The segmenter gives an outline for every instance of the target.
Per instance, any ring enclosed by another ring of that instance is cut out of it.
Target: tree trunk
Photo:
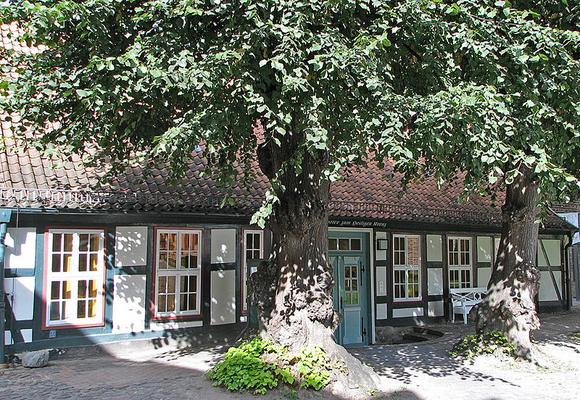
[[[292,352],[297,353],[306,348],[317,346],[323,348],[331,358],[346,364],[348,373],[343,382],[350,387],[357,386],[371,388],[376,387],[376,376],[372,370],[362,364],[334,341],[333,335],[340,318],[334,310],[332,293],[334,284],[332,266],[328,263],[327,252],[328,208],[330,183],[321,176],[329,161],[326,153],[304,154],[300,170],[294,170],[285,164],[297,146],[290,142],[281,147],[270,145],[262,145],[258,152],[260,167],[271,181],[277,172],[284,188],[274,189],[279,200],[274,206],[269,225],[273,235],[272,252],[269,261],[261,264],[250,279],[250,289],[252,300],[258,307],[261,335],[285,346]],[[298,138],[287,138],[299,142]]]
[[[539,328],[540,324],[534,300],[538,291],[539,274],[536,265],[536,259],[539,225],[537,221],[538,213],[539,190],[533,171],[529,167],[522,165],[518,168],[519,176],[507,186],[505,203],[502,209],[502,234],[486,297],[478,309],[476,327],[478,334],[498,330],[504,332],[514,345],[519,356],[528,359],[532,359],[531,331]]]

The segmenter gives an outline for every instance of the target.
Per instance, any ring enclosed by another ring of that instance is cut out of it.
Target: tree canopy
[[[14,54],[19,78],[10,84],[9,106],[33,127],[53,126],[41,139],[46,148],[59,143],[59,151],[81,152],[88,144],[99,149],[93,158],[121,168],[129,161],[145,164],[163,160],[177,176],[181,175],[201,143],[209,163],[225,184],[236,177],[235,161],[250,169],[259,140],[279,147],[290,136],[302,135],[298,145],[291,148],[281,168],[299,173],[304,155],[324,152],[329,158],[322,177],[335,180],[345,165],[390,157],[409,178],[426,173],[435,173],[443,182],[460,170],[466,171],[467,189],[479,191],[513,178],[519,161],[534,167],[547,198],[565,198],[578,184],[576,176],[580,168],[580,124],[578,51],[580,38],[577,28],[578,6],[557,0],[532,1],[412,0],[390,1],[166,0],[17,1],[2,10],[3,21],[17,20],[25,33],[23,38],[32,45],[44,46],[42,52],[31,55]],[[275,176],[271,181],[274,189],[284,186]],[[263,138],[255,134],[256,123],[263,128]]]

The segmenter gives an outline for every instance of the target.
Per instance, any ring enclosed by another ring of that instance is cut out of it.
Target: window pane
[[[329,238],[328,243],[329,250],[337,250],[337,239],[330,239]]]
[[[185,276],[182,276],[180,282],[181,280],[181,283],[180,288],[181,292],[188,292],[189,290],[189,277]]]
[[[78,283],[78,288],[77,292],[78,298],[86,298],[87,296],[87,281],[85,280],[79,280]]]
[[[349,250],[350,246],[349,239],[339,239],[339,250]]]
[[[181,250],[184,251],[184,252],[189,250],[190,248],[190,235],[188,234],[182,234],[181,237]]]
[[[93,251],[98,251],[100,247],[100,235],[96,234],[91,234],[90,237],[90,250]]]
[[[188,295],[186,294],[182,294],[180,297],[180,311],[185,311],[189,310],[188,297]]]
[[[88,316],[89,318],[93,318],[96,317],[97,313],[96,309],[97,301],[95,300],[89,300],[88,303]]]
[[[80,300],[78,301],[77,302],[77,318],[85,318],[86,316],[86,301],[84,300]]]
[[[90,271],[97,271],[98,267],[98,253],[94,253],[90,255]]]
[[[174,312],[175,310],[175,295],[168,295],[167,298],[167,312]]]
[[[190,268],[197,268],[198,266],[198,256],[196,255],[190,255],[189,260],[189,264]]]
[[[79,246],[79,250],[85,252],[89,250],[89,235],[87,234],[81,234],[79,235],[80,241]]]
[[[52,233],[53,247],[53,252],[59,252],[61,251],[61,247],[62,235],[57,233],[53,234]]]
[[[72,264],[73,258],[72,254],[65,254],[64,257],[63,264],[63,268],[62,272],[71,272],[72,270]]]
[[[157,306],[158,312],[165,312],[167,311],[166,304],[166,297],[163,295],[159,295],[157,301]]]
[[[176,289],[175,281],[175,277],[171,276],[172,277],[167,277],[167,293],[175,293],[175,287]]]
[[[159,238],[159,246],[160,250],[167,250],[168,248],[168,234],[164,233],[160,233]]]
[[[96,280],[90,280],[89,283],[89,295],[92,299],[93,298],[97,297],[98,288]]]
[[[61,302],[61,318],[59,319],[68,319],[71,317],[69,308],[67,306],[67,302]]]
[[[52,257],[52,264],[51,268],[52,272],[60,272],[61,270],[61,258],[60,254],[54,254]]]
[[[169,269],[176,269],[177,264],[176,261],[177,256],[175,252],[173,252],[168,254],[167,267]]]
[[[50,312],[49,310],[50,317],[49,317],[51,321],[55,321],[60,320],[60,302],[56,302],[51,302],[50,305]]]
[[[168,234],[168,249],[171,250],[176,250],[177,248],[177,234],[175,233],[170,233],[172,234]]]
[[[351,239],[351,250],[361,250],[361,240],[359,239]]]
[[[79,256],[79,264],[78,268],[80,272],[83,272],[87,271],[88,258],[86,253],[80,253]]]
[[[53,299],[58,299],[60,298],[59,293],[60,295],[60,282],[58,281],[54,281],[52,282],[51,283],[51,291],[50,298]]]
[[[72,252],[73,250],[73,234],[69,234],[68,233],[64,234],[64,251],[67,252]]]
[[[168,263],[168,257],[167,253],[160,252],[159,257],[158,269],[167,269]]]
[[[72,286],[70,281],[63,281],[62,284],[62,291],[61,298],[64,299],[69,299],[71,298]]]

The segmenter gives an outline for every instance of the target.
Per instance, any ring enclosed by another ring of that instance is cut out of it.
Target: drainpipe
[[[7,230],[7,224],[10,220],[11,216],[11,210],[0,210],[0,369],[7,368],[8,364],[6,362],[4,345],[5,347],[5,311],[6,309],[4,287],[4,262],[5,246],[4,242]]]
[[[567,243],[564,248],[564,252],[565,258],[564,256],[565,270],[565,278],[566,302],[566,309],[570,310],[572,305],[571,287],[570,274],[570,264],[571,250],[573,239],[573,234],[568,232],[567,239],[568,237]]]

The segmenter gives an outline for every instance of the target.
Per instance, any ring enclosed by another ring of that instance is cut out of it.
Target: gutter
[[[6,309],[4,287],[4,267],[5,245],[4,241],[7,233],[7,223],[10,222],[12,212],[9,210],[4,210],[0,209],[0,370],[8,367],[5,356],[5,321]]]

